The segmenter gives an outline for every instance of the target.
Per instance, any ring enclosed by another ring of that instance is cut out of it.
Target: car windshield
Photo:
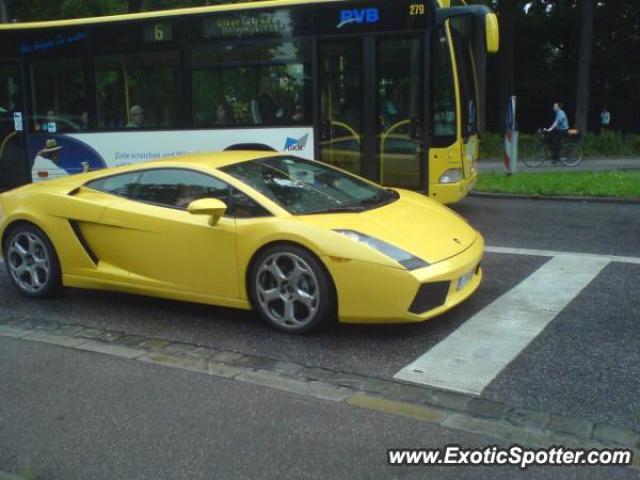
[[[295,157],[285,156],[267,158],[238,163],[224,167],[220,170],[240,180],[277,203],[291,213],[299,215],[320,213],[364,211],[390,203],[398,198],[398,194],[392,190],[387,190],[345,173],[324,164]]]

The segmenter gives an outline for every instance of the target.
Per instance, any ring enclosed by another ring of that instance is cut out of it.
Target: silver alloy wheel
[[[12,240],[7,251],[7,259],[10,272],[14,280],[20,288],[29,293],[37,293],[46,287],[50,272],[50,262],[47,250],[42,240],[32,233],[27,232],[17,234]]]
[[[269,256],[258,266],[255,282],[257,299],[262,309],[271,321],[287,329],[294,329],[304,327],[313,321],[317,313],[320,300],[320,293],[317,277],[307,262],[295,254],[280,251]]]

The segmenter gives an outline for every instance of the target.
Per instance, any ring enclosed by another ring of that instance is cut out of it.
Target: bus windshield
[[[460,99],[462,122],[462,135],[465,140],[470,136],[476,134],[478,130],[477,92],[472,45],[469,39],[471,34],[472,24],[470,18],[457,18],[452,21],[452,36],[454,49],[456,57],[457,67],[460,89]]]

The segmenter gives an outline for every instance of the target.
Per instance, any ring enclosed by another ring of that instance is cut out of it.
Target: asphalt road
[[[547,200],[526,200],[475,198],[468,198],[453,208],[480,230],[489,245],[614,255],[640,257],[640,205],[633,205],[559,201]]]
[[[252,313],[102,292],[68,291],[62,299],[44,302],[31,302],[15,295],[5,274],[0,272],[0,315],[12,318],[42,318],[86,326],[166,339],[338,370],[388,378],[448,336],[472,316],[518,284],[550,260],[546,257],[488,253],[484,261],[485,279],[480,289],[468,302],[433,321],[410,326],[338,326],[322,334],[306,337],[284,335],[268,329]],[[484,397],[523,407],[592,420],[640,430],[640,330],[637,325],[640,320],[640,264],[610,263],[483,392]],[[640,206],[550,201],[500,200],[469,198],[454,208],[484,234],[487,245],[621,256],[640,257]],[[413,426],[391,427],[382,418],[366,418],[365,435],[355,438],[341,424],[353,426],[356,414],[343,407],[325,407],[296,403],[296,415],[285,416],[286,408],[273,410],[274,403],[288,406],[289,399],[275,399],[280,394],[260,393],[257,397],[267,413],[264,420],[273,426],[279,411],[292,431],[307,431],[308,437],[293,437],[294,444],[310,446],[314,453],[330,446],[304,428],[338,428],[338,435],[359,446],[352,451],[376,465],[377,447],[385,449],[405,437],[404,445],[422,446],[423,442],[411,435]],[[146,408],[155,408],[158,392],[168,375],[181,377],[178,392],[188,392],[169,403],[178,410],[189,394],[200,395],[205,387],[189,380],[189,375],[137,369],[134,373],[144,376],[136,404],[111,405],[105,400],[95,411],[114,409],[130,421],[141,422],[146,416],[156,425]],[[20,384],[14,373],[38,371],[31,359],[54,347],[8,346],[0,343],[0,380],[3,385]],[[114,378],[106,386],[80,380],[92,374],[65,370],[36,377],[29,386],[37,391],[30,398],[36,405],[45,385],[55,383],[60,390],[60,403],[74,403],[73,387],[63,387],[70,380],[81,382],[84,388],[107,393],[113,386]],[[241,390],[250,387],[222,386],[210,379],[212,391],[221,388],[235,404],[226,407],[239,409],[252,393]],[[27,418],[26,410],[1,411],[0,439],[11,431],[4,428]],[[116,376],[126,385],[133,372],[119,364],[108,368],[95,363],[105,370],[95,378]],[[438,444],[455,437],[456,442],[485,440],[459,438],[460,433],[424,431]],[[260,438],[251,438],[246,445],[256,461],[267,462],[256,453],[260,450]],[[28,426],[21,436],[28,443],[36,433]],[[179,451],[182,432],[177,428],[171,431]],[[362,454],[366,437],[376,453]],[[388,441],[377,438],[374,431],[389,432]],[[7,359],[21,367],[3,368]],[[88,368],[94,368],[93,361],[82,362]],[[121,449],[114,442],[111,454]],[[320,417],[324,417],[333,419],[324,425]],[[358,470],[349,478],[362,478]],[[158,406],[158,418],[166,406]],[[5,459],[0,451],[0,469]],[[79,405],[78,416],[86,415]],[[57,352],[63,356],[80,354]],[[210,465],[201,457],[202,465]]]
[[[52,346],[0,338],[0,377],[4,386],[0,408],[0,466],[5,469],[29,468],[35,480],[96,480],[133,479],[137,480],[228,479],[342,479],[373,478],[510,479],[522,473],[515,467],[389,467],[386,462],[387,448],[439,448],[451,444],[473,447],[495,445],[495,440],[342,404],[320,401],[227,380]],[[631,479],[640,477],[638,472],[621,468],[534,467],[525,476],[540,479]]]

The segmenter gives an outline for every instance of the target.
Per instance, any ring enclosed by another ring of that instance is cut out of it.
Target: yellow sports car
[[[201,154],[86,173],[29,185],[0,195],[0,235],[5,267],[18,292],[39,299],[60,293],[62,286],[111,290],[246,309],[254,308],[273,327],[289,332],[309,332],[333,320],[352,323],[419,322],[442,313],[469,297],[481,282],[482,236],[456,214],[421,194],[399,189],[387,189],[322,163],[271,152],[230,151],[212,154]]]

